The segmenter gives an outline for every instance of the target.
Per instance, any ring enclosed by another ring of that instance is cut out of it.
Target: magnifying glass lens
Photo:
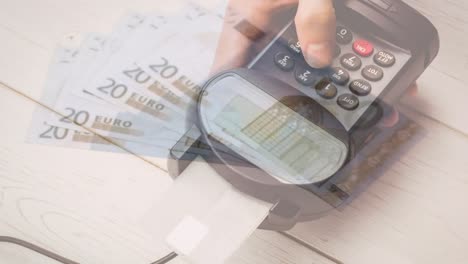
[[[199,112],[202,125],[206,134],[214,138],[250,162],[268,173],[282,183],[299,185],[316,183],[325,180],[333,175],[342,166],[346,159],[348,151],[347,147],[343,142],[315,124],[312,118],[307,118],[292,109],[290,97],[278,99],[239,76],[233,74],[219,78],[207,87],[200,101]],[[295,100],[304,108],[303,100]],[[288,106],[283,102],[289,101]]]

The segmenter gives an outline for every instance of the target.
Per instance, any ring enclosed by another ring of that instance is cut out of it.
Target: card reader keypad
[[[275,55],[275,64],[282,70],[287,72],[293,70],[295,65],[295,59],[289,54],[280,52]]]
[[[334,61],[329,69],[314,69],[307,64],[303,56],[301,45],[298,40],[294,25],[292,22],[269,47],[249,66],[253,69],[258,69],[270,74],[274,77],[291,84],[320,103],[338,118],[349,131],[369,106],[380,94],[411,57],[409,52],[394,46],[380,39],[359,34],[338,23],[336,30],[336,45],[334,49]],[[273,69],[267,65],[273,60],[275,65]],[[274,68],[282,72],[277,73]]]
[[[362,65],[362,61],[361,60],[356,54],[352,53],[348,53],[344,55],[343,55],[340,60],[342,66],[348,70],[351,71],[356,71],[360,69]]]
[[[336,33],[337,37],[336,38],[337,43],[344,45],[346,45],[352,42],[353,38],[353,35],[351,31],[347,28],[343,26],[337,26]]]

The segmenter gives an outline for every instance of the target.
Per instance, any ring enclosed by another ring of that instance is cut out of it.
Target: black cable
[[[79,264],[79,263],[63,257],[45,249],[28,242],[23,240],[11,237],[4,236],[0,236],[0,242],[3,242],[17,245],[33,251],[41,255],[48,257],[57,261],[64,264]]]
[[[176,258],[178,256],[175,252],[171,252],[171,253],[164,257],[156,261],[151,263],[152,264],[165,264]]]
[[[28,242],[23,240],[11,237],[4,236],[0,236],[0,242],[8,243],[17,245],[25,248],[35,252],[39,254],[50,258],[64,264],[81,264],[71,260],[54,253],[50,251]],[[175,252],[171,252],[171,253],[164,257],[156,261],[150,264],[165,264],[169,262],[178,256]]]

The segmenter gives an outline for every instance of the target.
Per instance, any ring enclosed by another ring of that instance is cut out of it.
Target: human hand
[[[332,0],[231,0],[228,5],[222,33],[219,43],[213,68],[213,72],[217,72],[225,69],[238,67],[244,65],[252,53],[260,52],[251,48],[256,46],[255,39],[249,38],[245,33],[237,29],[236,25],[243,21],[248,24],[251,28],[263,33],[268,34],[274,22],[275,16],[281,11],[294,5],[298,5],[298,10],[296,14],[295,21],[299,39],[303,50],[306,61],[314,68],[322,68],[328,66],[332,61],[335,44],[335,32],[336,18]]]
[[[244,66],[264,47],[256,36],[269,35],[278,13],[289,7],[298,6],[295,16],[295,22],[298,38],[306,61],[312,68],[323,68],[328,66],[332,63],[335,46],[336,32],[336,18],[333,0],[230,0],[227,11],[212,70],[212,74],[225,70]],[[386,126],[394,126],[398,121],[398,111],[394,111],[382,120],[381,125]],[[409,90],[409,94],[414,95],[418,91],[415,83]],[[248,28],[243,31],[236,26],[243,22]]]

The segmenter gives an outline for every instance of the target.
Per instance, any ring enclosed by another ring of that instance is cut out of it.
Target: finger
[[[304,54],[304,56],[309,65],[315,68],[322,68],[331,64],[333,57],[335,44],[336,20],[335,10],[333,6],[332,0],[299,0],[299,5],[297,14],[295,19],[298,35]]]
[[[250,46],[252,45],[252,41],[249,39],[243,36],[237,31],[236,31],[231,23],[225,22],[219,39],[214,62],[212,67],[211,74],[215,74],[224,70],[235,68],[239,67],[245,64],[249,55]]]
[[[391,112],[384,117],[379,125],[381,127],[385,128],[389,128],[395,126],[399,121],[399,112],[396,107],[392,107],[392,108]]]
[[[418,84],[414,83],[408,88],[407,95],[410,96],[416,96],[418,94],[419,90]]]
[[[297,3],[298,0],[230,0],[225,17],[222,32],[218,44],[215,60],[212,67],[212,74],[216,73],[220,71],[234,68],[244,66],[255,52],[251,47],[255,44],[255,38],[250,35],[253,32],[262,33],[267,32],[270,24],[275,18],[274,14],[279,10]],[[242,23],[242,29],[238,28],[240,23]]]

